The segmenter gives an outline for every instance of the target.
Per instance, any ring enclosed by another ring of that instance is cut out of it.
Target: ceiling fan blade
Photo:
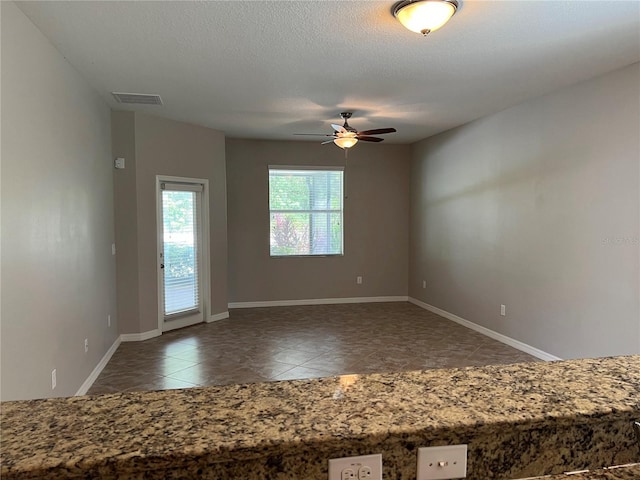
[[[305,136],[319,136],[328,137],[332,137],[335,135],[333,134],[320,134],[302,133],[295,133],[292,135]]]
[[[321,143],[321,145],[330,144],[330,143],[334,143],[334,140],[327,140],[329,141],[325,141]]]
[[[359,131],[359,135],[376,135],[396,132],[396,128],[382,128],[380,129],[375,129],[367,130],[360,132]]]
[[[381,138],[374,137],[368,136],[364,136],[358,135],[355,137],[359,140],[373,142],[381,142],[385,139]]]
[[[336,124],[331,124],[332,128],[337,132],[341,133],[345,133],[348,132],[344,127]]]

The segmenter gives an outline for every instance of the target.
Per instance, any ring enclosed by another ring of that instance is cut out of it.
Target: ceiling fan
[[[396,128],[388,128],[372,129],[359,132],[348,124],[348,119],[352,117],[352,112],[343,112],[339,115],[344,119],[344,125],[331,124],[334,130],[333,134],[294,134],[297,135],[306,135],[331,137],[331,140],[324,141],[322,144],[334,143],[339,147],[346,150],[356,145],[358,141],[380,142],[385,139],[372,136],[370,135],[377,135],[396,132]]]

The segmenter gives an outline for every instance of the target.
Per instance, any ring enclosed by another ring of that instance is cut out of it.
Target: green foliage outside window
[[[332,170],[325,171],[313,170],[279,170],[271,169],[269,178],[270,212],[270,250],[272,256],[303,255],[325,255],[342,254],[343,229],[342,224],[342,171]]]
[[[193,245],[173,243],[165,243],[164,247],[165,265],[165,279],[192,278],[195,273],[195,249]]]
[[[190,191],[163,191],[164,250],[165,280],[189,278],[195,276],[195,260],[196,248],[194,242],[194,193]]]

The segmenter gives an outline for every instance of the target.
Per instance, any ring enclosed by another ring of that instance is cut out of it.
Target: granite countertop
[[[151,392],[135,392],[109,395],[8,402],[2,404],[1,476],[63,478],[93,472],[143,471],[187,468],[197,462],[236,462],[281,452],[285,449],[334,452],[348,439],[376,442],[391,436],[441,429],[472,428],[489,424],[540,424],[551,419],[558,425],[572,423],[582,418],[596,419],[619,411],[636,416],[640,410],[640,356],[619,357],[384,374],[356,375],[318,379]]]
[[[619,466],[585,472],[581,472],[530,478],[521,480],[635,480],[640,479],[640,464]]]

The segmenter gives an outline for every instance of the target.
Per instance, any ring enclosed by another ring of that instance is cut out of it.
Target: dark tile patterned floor
[[[168,332],[159,337],[142,342],[122,343],[89,391],[89,394],[142,390],[154,390],[310,378],[356,373],[389,372],[536,361],[536,358],[409,303],[375,303],[363,304],[278,307],[231,310],[229,319]]]

